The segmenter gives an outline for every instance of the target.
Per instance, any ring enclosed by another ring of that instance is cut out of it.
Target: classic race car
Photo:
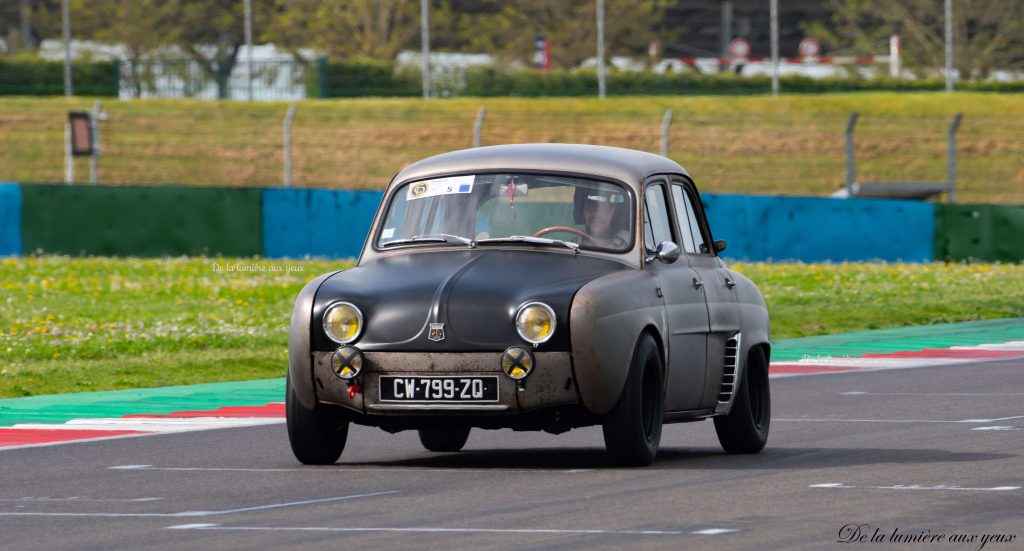
[[[375,426],[389,432],[415,429],[426,450],[452,452],[462,449],[472,428],[538,430],[559,433],[583,426],[602,425],[606,450],[615,464],[638,466],[654,461],[664,424],[712,419],[723,449],[733,453],[759,452],[766,444],[770,420],[768,311],[760,292],[747,278],[726,268],[718,256],[726,243],[713,240],[698,192],[684,168],[667,158],[631,150],[590,145],[526,144],[476,148],[429,157],[404,169],[389,184],[356,267],[314,278],[298,295],[291,318],[286,404],[288,434],[295,457],[305,464],[333,464],[343,451],[350,423]]]

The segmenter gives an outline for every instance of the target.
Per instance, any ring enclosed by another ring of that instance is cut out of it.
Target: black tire
[[[467,442],[472,427],[462,427],[460,428],[430,429],[422,429],[418,430],[420,441],[426,450],[434,452],[456,452],[461,450]]]
[[[288,435],[293,453],[300,463],[311,465],[330,465],[338,460],[346,444],[349,422],[339,413],[319,404],[311,410],[305,409],[299,401],[291,384],[289,376],[286,380],[286,418]]]
[[[607,451],[614,463],[620,466],[644,466],[652,463],[657,453],[662,432],[664,398],[662,389],[663,363],[653,336],[645,333],[641,337],[636,346],[623,392],[614,408],[605,416],[602,428]]]
[[[721,445],[727,453],[756,453],[762,451],[767,442],[771,416],[771,404],[768,371],[768,361],[762,348],[758,347],[749,352],[747,366],[731,411],[727,416],[714,418],[714,424]]]

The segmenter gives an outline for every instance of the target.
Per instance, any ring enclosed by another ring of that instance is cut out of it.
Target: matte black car
[[[747,278],[727,268],[718,256],[726,243],[713,240],[696,187],[684,168],[667,158],[632,150],[588,145],[526,144],[477,148],[438,155],[413,164],[394,177],[386,191],[356,267],[319,276],[300,292],[291,317],[286,405],[288,434],[296,459],[305,464],[334,464],[344,449],[350,422],[390,431],[417,430],[426,449],[445,453],[463,449],[472,428],[562,431],[601,424],[608,453],[616,465],[647,465],[656,457],[663,423],[713,420],[722,448],[731,453],[758,453],[766,444],[770,419],[768,310],[759,291]]]

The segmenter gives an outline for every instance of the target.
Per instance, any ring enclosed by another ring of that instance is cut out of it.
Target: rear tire
[[[726,416],[714,418],[715,429],[722,447],[727,453],[758,453],[766,446],[770,426],[771,410],[770,389],[768,375],[768,361],[762,348],[758,347],[751,350],[748,355],[748,364],[730,413]]]
[[[434,452],[456,452],[461,450],[467,442],[471,430],[470,426],[460,428],[432,429],[422,429],[418,430],[420,441],[426,450]]]
[[[658,450],[663,424],[663,394],[662,389],[663,363],[655,341],[651,335],[644,333],[638,342],[632,359],[626,383],[618,402],[605,417],[602,428],[607,451],[614,463],[620,466],[646,466],[653,462]]]
[[[291,384],[289,375],[286,380],[286,420],[289,439],[293,453],[299,462],[309,465],[330,465],[338,460],[346,444],[349,422],[342,414],[318,403],[312,410],[305,409],[299,401]]]

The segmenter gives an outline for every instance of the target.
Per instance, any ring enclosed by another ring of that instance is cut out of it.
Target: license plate
[[[426,377],[404,376],[381,376],[379,380],[380,400],[388,402],[456,402],[460,403],[473,402],[498,402],[498,376],[463,377],[457,376],[436,376]]]

